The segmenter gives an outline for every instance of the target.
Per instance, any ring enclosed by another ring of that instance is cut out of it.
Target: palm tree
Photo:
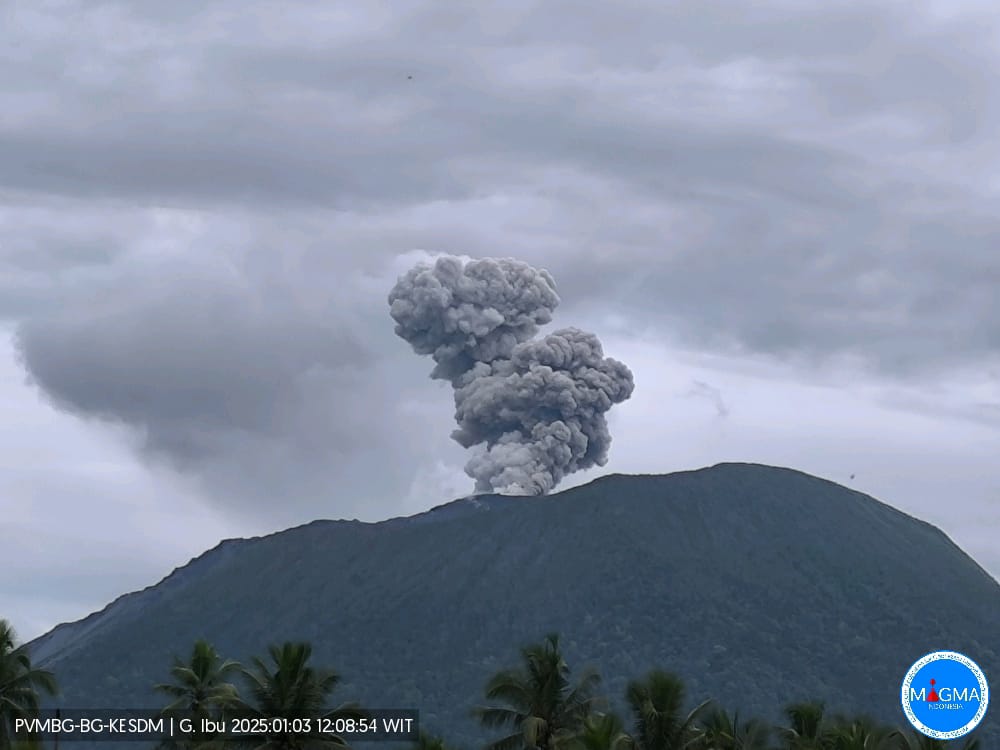
[[[574,750],[634,750],[634,739],[625,731],[623,721],[616,713],[595,713],[584,718],[582,726],[572,744]]]
[[[824,715],[825,707],[823,703],[813,702],[792,704],[785,709],[785,713],[789,726],[780,728],[777,730],[787,750],[823,750],[828,747],[827,729]]]
[[[557,635],[549,634],[542,643],[527,646],[521,650],[522,666],[518,669],[500,671],[488,682],[485,692],[487,700],[502,702],[504,706],[480,707],[474,713],[486,728],[511,727],[512,733],[488,745],[488,750],[518,750],[525,748],[552,750],[569,745],[583,724],[583,720],[596,708],[598,701],[594,694],[600,678],[595,672],[586,672],[574,686],[570,682],[570,671],[561,652]]]
[[[212,645],[203,640],[197,640],[193,647],[189,663],[176,658],[170,672],[175,683],[158,684],[153,688],[170,696],[175,699],[163,709],[164,713],[182,710],[197,713],[207,713],[223,707],[232,706],[238,698],[238,692],[235,686],[226,680],[229,675],[238,672],[241,668],[238,662],[231,660],[223,661]]]
[[[683,683],[676,675],[655,669],[641,680],[631,682],[626,689],[626,699],[635,720],[634,736],[640,750],[684,750],[692,748],[699,735],[696,722],[711,701],[704,701],[687,714],[682,713],[686,695]]]
[[[898,747],[897,742],[897,733],[892,729],[879,725],[869,718],[865,717],[850,719],[839,719],[833,726],[828,733],[830,750],[894,750]]]
[[[950,747],[956,750],[980,750],[981,746],[979,739],[972,737],[967,737],[960,748],[948,742],[932,738],[917,732],[904,733],[903,731],[895,731],[893,736],[897,743],[894,750],[945,750]]]
[[[425,732],[421,731],[416,742],[412,745],[412,750],[448,750],[448,747],[442,738],[437,736],[431,735]]]
[[[769,750],[770,727],[755,718],[741,723],[738,714],[731,716],[721,707],[717,707],[705,716],[700,723],[696,745],[699,750]]]
[[[241,668],[237,662],[230,660],[223,661],[212,645],[203,640],[197,640],[193,647],[188,664],[176,658],[170,672],[173,682],[155,685],[155,690],[166,694],[174,699],[161,711],[165,715],[187,712],[193,714],[197,729],[192,747],[204,745],[211,736],[200,732],[201,720],[205,718],[218,718],[224,710],[239,706],[239,695],[236,687],[225,679],[230,675],[238,672]],[[187,747],[187,742],[164,743],[164,747]]]
[[[329,697],[340,682],[340,677],[335,671],[315,668],[308,664],[313,650],[308,643],[285,642],[282,646],[273,645],[268,648],[271,664],[254,657],[252,668],[243,670],[249,686],[248,701],[241,703],[240,714],[249,718],[269,718],[308,719],[312,722],[313,732],[278,732],[247,738],[257,750],[288,750],[332,748],[346,748],[347,744],[342,737],[320,731],[320,722],[345,717],[360,718],[366,715],[354,704],[345,704],[333,709],[329,708]]]
[[[33,667],[27,650],[24,645],[18,646],[15,632],[11,624],[5,619],[0,619],[0,748],[10,748],[13,742],[14,721],[19,718],[33,718],[38,716],[39,706],[39,692],[43,692],[50,696],[56,695],[58,691],[56,680],[51,672]]]

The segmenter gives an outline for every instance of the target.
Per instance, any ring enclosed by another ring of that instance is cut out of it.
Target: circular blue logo
[[[902,707],[910,723],[921,733],[932,738],[946,740],[959,738],[973,731],[986,714],[988,703],[988,685],[984,674],[977,664],[962,654],[951,651],[939,651],[925,655],[911,666],[903,680],[901,693]]]

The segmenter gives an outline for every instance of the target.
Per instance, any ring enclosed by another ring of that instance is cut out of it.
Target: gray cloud
[[[1000,224],[993,214],[991,165],[1000,154],[988,134],[998,123],[996,21],[988,6],[882,3],[621,3],[611,7],[522,2],[484,9],[456,3],[411,2],[383,10],[286,3],[280,14],[247,13],[245,3],[219,1],[207,4],[105,3],[70,2],[56,15],[33,3],[14,3],[11,19],[19,44],[5,44],[0,133],[1,184],[19,194],[149,202],[223,213],[250,206],[264,226],[310,212],[326,220],[336,208],[338,229],[318,229],[334,244],[343,233],[381,234],[385,255],[415,246],[493,256],[508,245],[529,262],[546,262],[571,300],[607,306],[691,344],[731,351],[748,351],[824,367],[837,360],[853,360],[882,375],[921,377],[997,361],[999,256],[992,249]],[[625,257],[627,271],[605,275]],[[455,216],[476,212],[478,226]]]
[[[421,450],[396,457],[399,474],[373,470],[374,456],[392,432],[402,400],[385,399],[383,383],[370,376],[381,356],[367,346],[359,332],[363,326],[347,307],[351,293],[335,299],[337,286],[348,282],[346,274],[326,280],[327,297],[299,295],[282,285],[269,264],[255,266],[239,255],[220,253],[211,260],[179,257],[133,259],[64,297],[65,306],[28,318],[17,330],[17,348],[30,379],[60,408],[81,416],[126,427],[143,456],[203,480],[219,502],[255,512],[287,513],[288,508],[325,507],[343,491],[337,510],[362,508],[373,494],[402,495]]]
[[[288,300],[270,299],[266,305],[243,289],[213,280],[154,277],[147,286],[132,287],[133,298],[104,303],[95,298],[87,302],[87,314],[58,315],[30,320],[19,331],[19,341],[26,365],[38,383],[65,405],[93,415],[139,424],[149,429],[148,439],[152,448],[175,443],[173,424],[182,432],[188,427],[255,432],[281,429],[282,414],[302,408],[296,401],[310,376],[335,379],[365,363],[364,349],[349,334],[331,322],[290,315]]]

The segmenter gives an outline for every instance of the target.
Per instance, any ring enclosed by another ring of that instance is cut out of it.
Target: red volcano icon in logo
[[[931,690],[927,698],[927,702],[939,702],[939,697],[935,687],[936,681],[933,679],[930,680]]]

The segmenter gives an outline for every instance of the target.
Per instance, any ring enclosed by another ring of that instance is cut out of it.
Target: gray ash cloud
[[[419,354],[432,356],[436,364],[430,376],[452,382],[458,427],[451,436],[465,448],[478,448],[464,469],[476,482],[476,491],[512,494],[543,494],[554,488],[568,473],[606,463],[611,440],[606,418],[607,410],[630,397],[634,388],[632,372],[622,363],[606,356],[596,335],[576,328],[564,328],[535,339],[540,326],[550,323],[559,300],[551,274],[514,259],[485,259],[468,261],[452,256],[441,256],[433,264],[421,263],[402,276],[389,294],[390,313],[396,324],[396,332]]]

